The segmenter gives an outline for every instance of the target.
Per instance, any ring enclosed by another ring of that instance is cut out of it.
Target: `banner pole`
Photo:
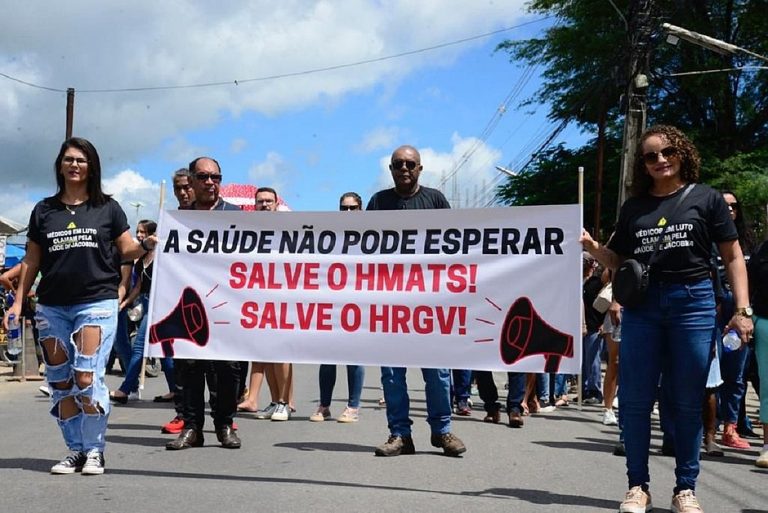
[[[584,222],[584,166],[578,166],[578,195],[580,218],[580,224],[583,228]],[[582,366],[580,366],[577,376],[577,402],[579,411],[581,411],[583,407],[583,395],[582,390],[583,378],[581,370]],[[579,277],[581,286],[583,289],[583,270]],[[582,326],[584,321],[584,310],[582,306],[581,310],[582,314]],[[583,265],[580,261],[579,269],[582,269]],[[578,332],[581,333],[581,326]],[[579,258],[581,261],[581,254]],[[583,359],[583,353],[581,356]]]
[[[146,375],[145,374],[147,361],[148,345],[149,338],[145,335],[144,357],[142,360],[142,364],[139,379],[139,398],[141,398],[141,393],[144,389]],[[162,212],[163,208],[165,193],[166,181],[162,180],[160,185],[158,221],[160,212]],[[144,313],[145,317],[149,315],[149,305],[146,311]],[[159,233],[159,224],[156,232]],[[149,323],[147,323],[147,329],[149,329]]]

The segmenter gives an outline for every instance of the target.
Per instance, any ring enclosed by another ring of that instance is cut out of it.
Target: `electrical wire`
[[[138,87],[91,89],[77,89],[77,93],[110,93],[133,92],[169,90],[214,87],[233,85],[237,86],[246,83],[275,80],[308,75],[360,66],[414,55],[458,45],[506,32],[529,25],[547,20],[554,16],[550,15],[516,25],[460,39],[390,55],[348,63],[294,72],[259,77],[202,83]],[[22,80],[4,73],[0,73],[2,77],[30,87],[56,92],[67,92],[67,89],[58,88],[41,85]]]

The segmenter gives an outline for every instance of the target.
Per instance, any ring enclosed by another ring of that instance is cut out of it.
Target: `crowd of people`
[[[628,488],[619,512],[636,513],[652,509],[648,464],[652,415],[658,402],[664,436],[663,451],[677,458],[672,512],[701,512],[695,492],[701,446],[712,456],[722,455],[722,445],[738,450],[751,447],[741,436],[754,436],[744,405],[747,376],[763,373],[763,388],[768,387],[768,244],[756,244],[732,191],[718,192],[699,182],[700,157],[684,133],[670,126],[656,126],[645,131],[637,148],[632,197],[622,206],[616,228],[607,244],[601,244],[585,230],[581,236],[583,268],[582,392],[584,403],[603,404],[602,424],[619,426],[620,437],[614,453],[626,456]],[[33,289],[37,302],[34,318],[51,399],[51,414],[59,425],[69,454],[50,469],[53,474],[103,474],[105,437],[111,404],[125,404],[134,398],[141,376],[157,226],[152,220],[140,220],[134,240],[121,206],[101,189],[101,168],[97,150],[86,139],[72,138],[63,143],[54,163],[57,193],[39,202],[31,213],[26,256],[20,265],[0,276],[2,287],[26,298]],[[166,445],[167,450],[181,450],[204,445],[205,388],[217,439],[223,448],[241,448],[235,418],[238,413],[284,423],[295,411],[292,363],[167,359],[162,361],[169,392],[154,398],[159,402],[173,402],[176,416],[161,429],[177,436]],[[503,410],[508,427],[523,428],[526,415],[569,405],[573,376],[508,372],[506,407],[502,408],[492,372],[423,368],[430,444],[450,456],[459,456],[468,449],[452,429],[451,416],[472,416],[471,387],[476,384],[485,414],[483,422],[500,423]],[[442,192],[419,184],[422,157],[413,146],[401,146],[392,153],[389,166],[394,186],[373,194],[365,210],[442,209],[451,207]],[[219,195],[223,172],[217,160],[201,156],[173,174],[173,190],[180,210],[239,210]],[[405,368],[381,367],[381,380],[389,437],[374,450],[377,457],[414,454]],[[622,305],[610,294],[614,272],[630,257],[648,266],[648,288],[640,304]],[[318,368],[318,409],[308,417],[311,422],[329,421],[337,367],[325,363]],[[365,368],[347,364],[348,401],[337,422],[357,423]],[[105,368],[113,344],[126,378],[112,393],[106,388]],[[768,390],[756,388],[762,398],[760,411],[765,443],[756,464],[768,468]],[[276,212],[280,203],[276,190],[261,186],[254,197],[257,212]],[[363,199],[350,191],[340,196],[339,211],[363,211]],[[724,351],[721,334],[733,329],[743,344],[739,350]],[[271,401],[261,409],[257,401],[266,379]],[[136,337],[129,343],[128,318],[137,323]],[[22,301],[10,306],[8,314],[22,315]],[[718,426],[723,425],[719,444],[715,439]]]

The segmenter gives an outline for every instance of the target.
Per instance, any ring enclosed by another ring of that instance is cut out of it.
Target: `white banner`
[[[581,230],[579,205],[483,209],[419,210],[359,212],[282,212],[162,211],[149,317],[148,355],[173,355],[179,358],[451,368],[505,371],[578,373],[581,359],[581,248],[578,241]]]

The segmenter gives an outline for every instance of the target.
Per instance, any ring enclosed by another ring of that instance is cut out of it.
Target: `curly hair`
[[[647,172],[643,157],[643,144],[650,136],[658,136],[664,139],[672,146],[678,150],[678,157],[681,163],[680,170],[680,177],[686,183],[695,183],[699,181],[701,160],[698,152],[691,140],[678,128],[667,125],[656,125],[645,130],[637,144],[631,190],[632,196],[640,196],[648,193],[654,182]]]

